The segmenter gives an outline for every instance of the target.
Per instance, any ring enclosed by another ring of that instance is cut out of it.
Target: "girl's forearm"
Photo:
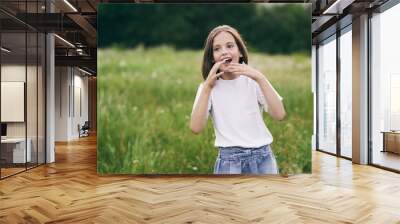
[[[205,126],[207,121],[207,117],[208,103],[211,91],[210,87],[204,86],[200,94],[199,100],[195,106],[194,110],[191,117],[190,128],[191,129],[193,133],[198,134],[203,130]]]
[[[278,95],[274,90],[272,86],[269,81],[265,78],[265,76],[261,74],[257,80],[256,80],[258,83],[266,100],[268,104],[268,110],[273,119],[277,120],[281,120],[285,117],[286,113],[283,104]]]

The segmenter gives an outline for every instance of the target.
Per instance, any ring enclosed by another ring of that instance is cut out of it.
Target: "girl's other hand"
[[[205,86],[211,89],[212,88],[214,87],[216,80],[225,72],[216,73],[218,70],[221,64],[225,62],[223,61],[218,61],[220,62],[216,62],[211,69],[207,78],[205,81]]]
[[[225,71],[231,73],[235,75],[244,75],[249,77],[256,81],[257,81],[261,78],[263,78],[263,77],[262,73],[246,64],[232,63],[231,62]]]

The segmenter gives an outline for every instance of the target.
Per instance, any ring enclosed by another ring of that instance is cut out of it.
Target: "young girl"
[[[274,120],[282,120],[285,116],[285,112],[282,99],[262,73],[248,65],[248,54],[245,44],[237,30],[224,24],[213,29],[208,36],[205,44],[202,69],[204,81],[198,88],[191,117],[190,127],[193,133],[197,134],[201,132],[206,125],[208,116],[211,115],[216,135],[215,145],[219,150],[214,169],[214,174],[278,174],[278,169],[275,157],[269,145],[272,143],[273,139],[263,120],[262,111],[268,112]]]

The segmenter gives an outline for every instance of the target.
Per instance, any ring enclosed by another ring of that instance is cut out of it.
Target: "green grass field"
[[[162,47],[147,49],[140,47],[130,50],[114,48],[100,49],[98,55],[98,173],[106,174],[212,174],[215,160],[217,155],[217,150],[214,146],[214,132],[210,118],[207,128],[199,135],[193,135],[189,128],[190,115],[198,85],[202,82],[201,69],[202,51],[178,51],[168,47]],[[273,55],[257,54],[250,52],[249,59],[250,65],[263,72],[283,98],[287,115],[285,119],[279,122],[271,119],[268,114],[264,114],[265,121],[274,137],[272,148],[277,158],[280,172],[284,174],[307,173],[311,172],[311,144],[313,109],[313,103],[311,89],[311,65],[309,56],[301,54],[279,56]]]

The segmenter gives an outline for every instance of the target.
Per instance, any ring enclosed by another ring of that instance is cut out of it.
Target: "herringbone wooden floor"
[[[91,137],[67,144],[56,144],[56,163],[40,167],[4,180],[0,181],[0,223],[172,223],[374,223],[400,223],[400,175],[372,167],[355,165],[348,161],[318,152],[313,152],[313,174],[291,176],[287,178],[270,176],[266,177],[204,177],[176,177],[98,176],[96,172],[96,144],[95,137]]]

